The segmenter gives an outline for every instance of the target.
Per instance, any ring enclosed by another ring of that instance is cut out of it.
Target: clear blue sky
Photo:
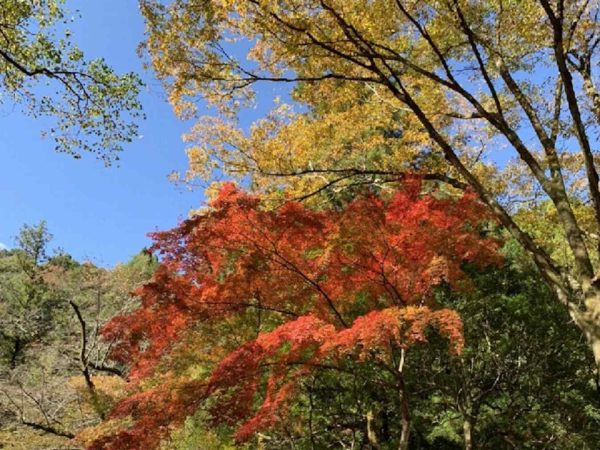
[[[150,243],[145,233],[171,227],[186,216],[188,210],[201,204],[203,199],[201,191],[189,192],[176,187],[167,180],[168,172],[185,169],[186,162],[181,135],[190,126],[175,118],[158,84],[149,73],[143,73],[147,86],[142,99],[148,119],[141,124],[140,138],[124,150],[119,167],[106,168],[90,154],[78,161],[54,152],[52,141],[41,138],[41,124],[8,105],[0,105],[0,245],[13,246],[14,238],[23,223],[34,224],[44,218],[55,237],[53,246],[62,248],[79,259],[89,259],[106,267],[124,261]],[[136,0],[71,0],[68,7],[79,9],[82,17],[71,27],[74,39],[89,58],[103,56],[119,71],[142,71],[141,63],[136,54],[136,47],[143,37],[143,26]]]

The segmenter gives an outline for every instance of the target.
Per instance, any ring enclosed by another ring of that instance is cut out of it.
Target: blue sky
[[[186,160],[181,136],[190,126],[175,118],[159,86],[150,73],[142,73],[147,84],[142,98],[147,120],[141,124],[140,138],[126,147],[118,167],[106,168],[90,154],[79,161],[54,152],[52,141],[41,137],[42,123],[23,115],[10,104],[0,105],[0,246],[14,246],[14,238],[23,223],[33,224],[45,219],[54,237],[53,247],[60,247],[80,259],[89,259],[106,267],[125,261],[149,243],[145,233],[171,227],[186,216],[188,210],[201,204],[203,199],[201,191],[189,192],[175,186],[166,179],[171,170],[185,170]],[[82,16],[71,28],[75,40],[89,58],[104,56],[117,71],[142,71],[141,62],[136,54],[136,47],[143,38],[143,23],[135,0],[68,1],[69,8],[77,8]]]

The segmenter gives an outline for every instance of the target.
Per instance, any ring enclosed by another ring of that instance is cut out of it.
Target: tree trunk
[[[599,377],[600,377],[600,338],[596,335],[590,340],[590,344],[593,352],[596,365],[596,370]]]
[[[376,431],[375,430],[375,417],[373,411],[369,410],[366,415],[367,421],[367,438],[371,448],[375,450],[379,450],[380,446]]]
[[[464,447],[465,450],[472,450],[473,448],[472,429],[472,424],[470,418],[466,417],[464,420],[463,425]]]
[[[569,304],[569,311],[570,315],[576,324],[584,333],[591,348],[596,366],[597,374],[600,375],[600,293],[595,292],[593,293],[588,293],[585,303],[585,312],[572,303]]]
[[[10,367],[12,370],[16,369],[17,365],[17,361],[20,353],[22,349],[21,341],[19,337],[15,337],[12,352],[11,351]]]
[[[591,75],[591,73],[584,69],[581,73],[584,81],[583,86],[584,90],[590,100],[592,104],[592,111],[596,117],[599,124],[600,122],[600,95],[594,85]]]
[[[410,412],[408,400],[408,395],[403,376],[403,368],[405,360],[405,350],[401,349],[401,359],[398,370],[399,391],[401,419],[401,430],[399,446],[399,450],[408,450],[410,433]]]
[[[399,450],[408,450],[409,441],[410,433],[410,421],[408,417],[403,413],[401,419],[401,433],[399,446]]]

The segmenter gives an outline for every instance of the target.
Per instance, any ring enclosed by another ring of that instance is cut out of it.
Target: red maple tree
[[[471,192],[455,198],[423,194],[420,178],[411,176],[393,193],[361,195],[341,209],[313,210],[291,200],[275,210],[266,208],[259,196],[251,195],[230,184],[225,184],[207,210],[170,231],[154,233],[152,251],[159,255],[162,261],[152,281],[139,289],[140,308],[127,315],[114,318],[104,329],[104,337],[116,342],[112,358],[129,365],[133,393],[114,408],[111,418],[129,417],[134,423],[121,431],[98,438],[89,448],[94,450],[153,448],[174,428],[200,407],[210,397],[213,422],[237,426],[236,440],[247,440],[257,432],[276,425],[295,396],[299,379],[326,363],[330,366],[344,358],[375,361],[384,366],[392,366],[394,352],[403,352],[413,344],[426,341],[428,328],[448,338],[450,351],[459,354],[463,345],[460,319],[455,311],[435,306],[435,288],[443,284],[453,289],[465,289],[470,283],[463,270],[465,262],[481,266],[498,263],[498,240],[481,231],[481,225],[490,222],[483,206]],[[193,336],[199,334],[199,324],[221,324],[251,313],[256,320],[254,336],[242,331],[228,339],[229,345],[207,349],[195,346]],[[208,358],[213,369],[204,377],[177,370],[177,359]]]

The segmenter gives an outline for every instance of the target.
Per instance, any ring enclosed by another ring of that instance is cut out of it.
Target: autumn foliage
[[[361,195],[342,208],[314,211],[292,200],[275,209],[266,208],[259,198],[226,183],[206,210],[172,230],[153,234],[153,250],[162,261],[152,281],[137,291],[142,305],[131,314],[116,317],[103,329],[106,340],[115,341],[113,359],[130,364],[131,395],[115,407],[110,419],[127,423],[120,430],[98,438],[90,449],[152,448],[206,401],[213,421],[237,427],[236,440],[250,439],[256,432],[276,426],[299,387],[298,380],[323,365],[334,366],[344,359],[375,361],[383,366],[392,365],[394,353],[426,340],[428,328],[448,338],[450,352],[459,353],[463,344],[460,318],[454,311],[435,306],[436,287],[443,285],[452,289],[466,289],[470,285],[463,269],[466,264],[482,266],[498,263],[497,242],[484,227],[490,222],[477,198],[468,192],[458,198],[424,193],[418,177],[410,177],[394,192]],[[202,326],[218,327],[239,319],[251,324],[219,338],[220,344],[206,349],[207,336]],[[208,361],[209,370],[201,374],[185,369],[179,361],[186,358]]]

